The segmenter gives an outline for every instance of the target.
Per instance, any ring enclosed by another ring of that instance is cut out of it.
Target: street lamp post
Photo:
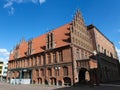
[[[57,85],[58,87],[58,83],[57,76],[59,76],[59,72],[60,68],[61,67],[57,66],[55,68],[57,72],[56,73],[56,79]]]

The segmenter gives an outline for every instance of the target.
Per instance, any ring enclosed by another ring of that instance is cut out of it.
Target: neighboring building
[[[102,82],[107,82],[116,80],[120,79],[119,75],[120,77],[119,71],[120,73],[118,66],[119,68],[119,63],[117,53],[115,49],[114,44],[105,36],[93,25],[89,25],[88,28],[88,29],[90,32],[91,33],[93,42],[94,50],[95,51],[97,52],[98,63],[100,68],[98,69],[101,71],[100,76]]]
[[[10,83],[17,84],[28,84],[33,83],[37,84],[62,85],[72,85],[79,82],[79,83],[83,83],[86,81],[92,81],[96,83],[101,79],[101,82],[112,81],[118,80],[119,78],[118,65],[119,64],[116,52],[113,43],[109,40],[101,33],[100,33],[98,29],[92,25],[88,26],[86,26],[79,10],[78,10],[72,22],[58,28],[38,37],[30,40],[28,41],[22,40],[16,47],[10,55],[10,57],[8,65],[8,76],[7,76]],[[109,76],[105,76],[109,74],[112,74]],[[111,76],[111,79],[107,78]],[[103,69],[103,73],[101,69]],[[104,54],[103,52],[104,49]]]
[[[2,61],[0,61],[0,81],[6,81],[7,73],[8,65]]]
[[[3,65],[2,74],[2,81],[6,81],[7,77],[8,65],[8,63],[4,63]]]
[[[2,74],[3,64],[4,64],[1,60],[0,63],[0,82],[2,79]]]

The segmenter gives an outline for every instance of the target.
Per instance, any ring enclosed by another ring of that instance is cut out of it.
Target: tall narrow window
[[[81,58],[84,59],[84,51],[82,49],[81,54]]]
[[[64,76],[68,76],[68,67],[63,67]]]
[[[39,75],[39,71],[40,70],[36,69],[36,74],[37,78]]]
[[[51,56],[49,52],[47,56],[48,58],[48,64],[52,63],[51,62]]]
[[[16,45],[15,52],[15,57],[14,55],[15,60],[17,58],[19,58],[19,54],[18,49],[19,49],[19,45]]]
[[[37,65],[37,57],[35,55],[34,60],[34,65]]]
[[[113,59],[113,54],[111,53],[110,54],[110,55]]]
[[[31,57],[31,66],[33,66],[33,57]]]
[[[79,60],[80,58],[79,49],[76,49],[76,59]]]
[[[97,48],[99,53],[100,51],[100,45],[98,43],[98,47]]]
[[[63,60],[62,51],[59,51],[59,61],[62,62]]]
[[[54,51],[53,55],[53,59],[54,63],[57,63],[56,54]]]
[[[42,60],[44,65],[46,64],[46,60],[45,62],[46,58],[44,53],[42,56]]]
[[[49,32],[46,37],[46,42],[47,40],[46,45],[46,49],[50,49],[54,48],[54,41],[53,36],[53,32]]]
[[[29,59],[27,57],[26,62],[26,67],[30,66],[29,65]]]
[[[41,76],[44,76],[44,69],[39,70],[41,71]]]
[[[102,52],[103,54],[103,50],[104,50],[102,46]]]
[[[52,72],[51,68],[48,68],[48,76],[52,76]]]
[[[41,65],[41,56],[38,56],[38,64]]]
[[[31,55],[32,51],[32,40],[31,40],[29,41],[28,42],[28,50],[27,55]]]
[[[106,49],[104,49],[104,53],[106,56]]]

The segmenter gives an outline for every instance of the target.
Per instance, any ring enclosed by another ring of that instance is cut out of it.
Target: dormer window
[[[16,58],[14,59],[19,58],[19,54],[18,49],[19,49],[19,45],[20,44],[16,45],[15,49],[15,53],[14,58]]]
[[[47,40],[46,45],[46,49],[53,49],[54,47],[54,37],[53,32],[49,32],[46,37],[46,42]]]
[[[14,59],[15,57],[15,59],[19,58],[19,52],[17,51],[15,51]]]
[[[31,40],[29,41],[28,42],[28,50],[27,55],[31,55],[32,53],[32,40]]]

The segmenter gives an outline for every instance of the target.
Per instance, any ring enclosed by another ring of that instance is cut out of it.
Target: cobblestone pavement
[[[33,85],[12,85],[4,82],[0,82],[0,90],[120,90],[120,85],[106,84],[108,85],[104,84],[103,84],[99,86],[90,87],[88,86],[79,86],[65,87],[50,86]]]
[[[48,86],[34,85],[12,85],[4,82],[0,82],[0,90],[53,90],[58,88],[58,87]],[[59,88],[60,88],[61,87],[59,87]]]

